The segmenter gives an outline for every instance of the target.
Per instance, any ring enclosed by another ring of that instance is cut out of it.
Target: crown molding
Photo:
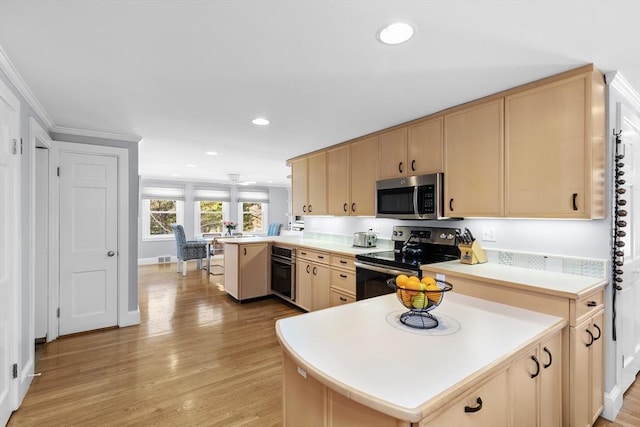
[[[7,55],[0,45],[0,69],[5,73],[9,80],[15,87],[21,95],[42,121],[49,130],[54,126],[54,122],[32,92]]]
[[[51,133],[55,133],[79,136],[85,137],[98,138],[128,142],[135,143],[139,143],[142,139],[142,137],[135,135],[130,135],[106,132],[95,131],[89,130],[66,127],[59,126],[55,126],[49,130]]]
[[[635,109],[640,110],[640,95],[622,75],[619,71],[616,71],[605,74],[605,82],[609,85],[614,88],[619,92],[632,104]]]

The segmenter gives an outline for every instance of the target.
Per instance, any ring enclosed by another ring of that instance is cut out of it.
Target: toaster
[[[358,232],[354,233],[353,244],[354,247],[361,247],[366,248],[371,247],[375,247],[377,242],[377,236],[372,230],[365,232]]]

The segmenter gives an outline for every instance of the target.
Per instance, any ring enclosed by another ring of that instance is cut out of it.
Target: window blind
[[[230,202],[230,192],[228,189],[212,188],[200,187],[196,187],[194,193],[194,201],[209,201]]]
[[[267,191],[238,191],[238,202],[257,202],[268,203],[269,199],[269,195]]]
[[[174,200],[179,200],[184,201],[185,197],[184,192],[184,188],[178,187],[170,187],[148,186],[143,185],[141,193],[141,199],[151,199]]]

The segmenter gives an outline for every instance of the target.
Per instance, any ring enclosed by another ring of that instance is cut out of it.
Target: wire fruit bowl
[[[437,327],[439,323],[436,317],[429,312],[441,304],[444,298],[444,293],[452,290],[453,286],[448,282],[434,279],[429,285],[421,284],[400,286],[396,284],[396,278],[387,279],[387,285],[396,291],[396,295],[401,304],[410,310],[400,315],[400,321],[407,326],[420,329],[429,329]]]

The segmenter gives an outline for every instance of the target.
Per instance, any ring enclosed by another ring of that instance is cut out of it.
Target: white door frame
[[[118,326],[122,327],[139,324],[139,310],[129,312],[129,241],[130,237],[129,226],[129,161],[127,149],[97,145],[54,141],[50,153],[50,174],[51,190],[50,197],[52,218],[53,223],[51,235],[50,259],[52,270],[49,292],[49,307],[50,319],[47,336],[48,341],[55,339],[59,336],[59,320],[57,316],[57,311],[59,307],[59,268],[60,258],[58,249],[60,241],[59,230],[60,195],[59,180],[57,174],[57,169],[59,165],[59,155],[61,151],[76,153],[113,156],[118,158]]]

